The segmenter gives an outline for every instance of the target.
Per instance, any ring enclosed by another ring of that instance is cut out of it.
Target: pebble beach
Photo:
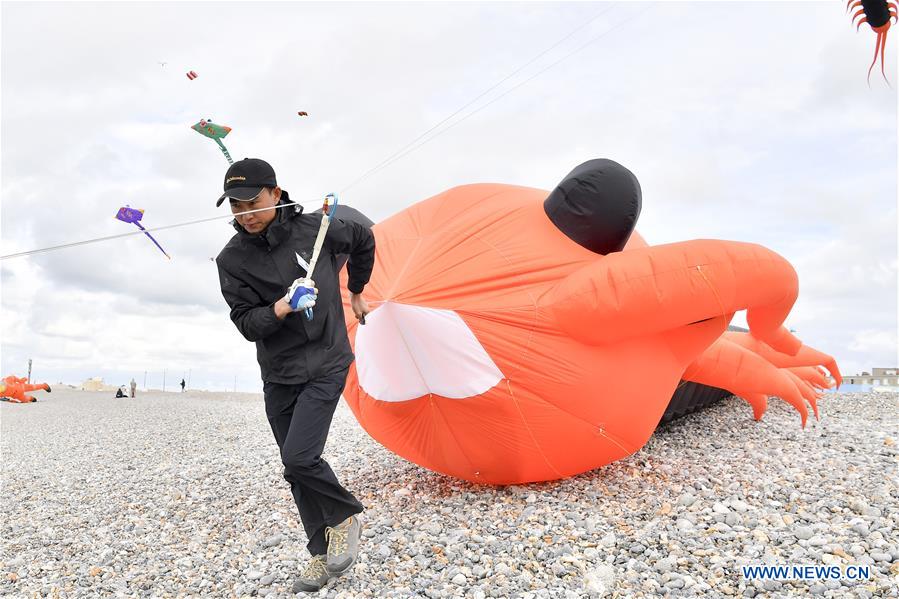
[[[629,458],[564,481],[507,487],[478,486],[425,470],[390,453],[366,434],[342,401],[336,413],[325,455],[343,484],[366,505],[360,558],[350,571],[310,597],[472,597],[573,598],[586,597],[899,597],[899,393],[829,393],[820,401],[821,419],[801,428],[798,413],[775,398],[761,422],[755,422],[748,404],[733,398],[659,428],[646,446]],[[0,404],[2,487],[0,530],[0,597],[294,597],[290,587],[306,559],[305,540],[259,395],[203,392],[139,393],[137,399],[113,399],[114,393],[78,391],[63,386],[27,405]],[[742,565],[869,565],[870,577],[863,579],[760,580],[743,577]]]

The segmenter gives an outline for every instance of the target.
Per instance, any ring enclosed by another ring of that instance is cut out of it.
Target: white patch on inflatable
[[[462,318],[453,311],[387,302],[366,315],[366,324],[357,327],[355,342],[356,365],[360,387],[375,399],[394,402],[411,400],[430,394],[456,399],[462,399],[482,394],[496,385],[504,376]]]

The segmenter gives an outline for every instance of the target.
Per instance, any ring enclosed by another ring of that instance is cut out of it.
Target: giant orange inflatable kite
[[[39,384],[32,384],[28,383],[28,379],[24,377],[16,377],[12,375],[0,380],[0,398],[5,398],[15,403],[28,403],[35,402],[36,398],[27,393],[37,390],[44,390],[51,393],[51,387],[47,383]]]
[[[715,240],[696,240],[649,247],[633,229],[641,209],[641,187],[632,173],[612,160],[592,160],[574,169],[553,192],[500,184],[463,185],[414,205],[374,227],[377,243],[376,266],[363,295],[373,308],[364,327],[357,325],[345,294],[347,322],[357,359],[351,368],[344,395],[359,422],[372,437],[402,457],[433,470],[474,482],[504,484],[557,479],[590,470],[638,451],[651,436],[675,390],[683,379],[726,389],[748,400],[760,418],[769,395],[780,396],[797,408],[805,424],[807,402],[815,409],[819,390],[829,385],[818,366],[826,365],[839,384],[840,375],[833,358],[804,346],[783,325],[799,291],[795,271],[783,257],[757,244]],[[750,333],[724,332],[735,311],[746,309]]]

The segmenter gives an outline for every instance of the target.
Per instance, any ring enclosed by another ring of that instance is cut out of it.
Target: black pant
[[[330,466],[321,458],[334,412],[345,384],[348,369],[298,385],[287,385],[265,382],[264,389],[266,414],[281,452],[285,479],[289,482],[308,540],[307,547],[312,555],[326,554],[327,546],[324,534],[326,527],[337,525],[352,515],[362,512],[364,507],[351,493],[341,486]]]

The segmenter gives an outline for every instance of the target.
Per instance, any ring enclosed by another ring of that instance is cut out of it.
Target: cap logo
[[[239,176],[232,176],[227,179],[226,183],[229,183],[233,181],[245,181],[247,177]]]

